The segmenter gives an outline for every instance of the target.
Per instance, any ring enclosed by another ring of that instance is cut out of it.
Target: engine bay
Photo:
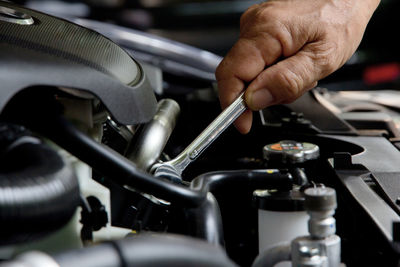
[[[0,179],[1,266],[254,266],[272,266],[281,261],[291,262],[295,266],[395,266],[399,264],[400,217],[400,130],[400,93],[394,90],[356,91],[331,90],[319,87],[313,89],[291,104],[273,106],[255,113],[250,134],[242,135],[232,126],[216,137],[214,142],[194,156],[181,174],[168,170],[161,172],[154,171],[158,165],[175,159],[221,113],[214,70],[222,58],[209,52],[150,34],[103,22],[71,17],[62,19],[0,0]]]

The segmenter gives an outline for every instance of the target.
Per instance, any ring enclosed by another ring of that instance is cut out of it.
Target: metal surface
[[[321,240],[312,239],[310,236],[296,238],[292,243],[291,249],[292,253],[291,255],[292,259],[292,266],[305,267],[339,267],[341,262],[340,257],[341,253],[340,244],[341,244],[340,239],[337,235],[333,235],[328,237]]]
[[[337,205],[336,196],[336,192],[332,188],[322,187],[315,187],[313,188],[309,188],[304,191],[305,197],[305,207],[310,217],[308,224],[310,236],[314,239],[321,239],[335,234],[336,230],[336,222],[333,216]]]
[[[133,148],[132,153],[127,157],[136,164],[137,167],[143,170],[148,170],[156,161],[160,156],[174,128],[180,112],[180,108],[178,103],[171,99],[163,99],[158,104],[157,111],[152,121],[147,124]]]
[[[244,98],[244,93],[241,93],[237,99],[225,109],[222,112],[192,143],[185,149],[175,158],[169,161],[157,164],[153,166],[152,170],[157,177],[158,170],[162,170],[163,172],[167,169],[171,170],[171,174],[176,174],[180,176],[185,169],[189,164],[197,159],[207,147],[213,143],[219,136],[223,132],[247,109]]]
[[[310,217],[308,223],[310,235],[299,237],[292,241],[291,247],[292,249],[292,265],[302,267],[336,267],[340,266],[341,258],[341,240],[339,236],[335,235],[336,229],[335,219],[333,217],[337,205],[336,198],[336,193],[334,189],[322,186],[320,187],[309,188],[304,191],[305,195],[306,201],[305,207]]]
[[[12,8],[1,6],[0,7],[0,21],[4,21],[6,22],[13,23],[21,25],[30,25],[34,24],[34,20],[31,16],[27,14]]]
[[[263,151],[264,158],[267,160],[276,160],[280,161],[284,163],[301,163],[310,160],[317,159],[319,156],[319,147],[316,145],[311,143],[292,141],[294,140],[284,140],[277,143],[271,144],[264,146]]]

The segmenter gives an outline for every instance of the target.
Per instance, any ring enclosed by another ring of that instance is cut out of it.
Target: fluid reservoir
[[[300,187],[306,185],[308,182],[304,171],[296,166],[311,160],[315,160],[319,158],[319,147],[315,144],[290,140],[283,140],[276,143],[269,144],[263,147],[263,153],[264,159],[269,163],[277,163],[291,170],[295,184],[292,190],[288,191],[266,190],[258,190],[254,192],[254,196],[255,202],[258,208],[258,223],[259,245],[259,252],[264,251],[271,247],[284,242],[290,242],[297,237],[301,236],[308,235],[308,221],[309,217],[306,212],[304,206],[305,199],[304,194],[300,191]],[[292,266],[290,265],[283,265],[279,264],[279,266]]]
[[[308,233],[307,223],[309,218],[304,208],[304,195],[298,190],[294,190],[282,192],[269,190],[258,190],[254,192],[254,199],[258,209],[258,223],[259,251],[260,253],[270,247],[283,242],[289,242],[298,236],[307,235]]]

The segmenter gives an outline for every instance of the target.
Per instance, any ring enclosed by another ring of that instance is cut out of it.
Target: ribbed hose
[[[56,152],[40,142],[37,138],[12,133],[10,139],[10,131],[1,131],[1,135],[8,138],[0,138],[0,163],[0,245],[22,242],[35,238],[58,228],[65,224],[71,218],[79,204],[79,187],[77,179],[73,172]],[[6,130],[5,125],[1,124],[0,130]],[[14,134],[15,140],[10,140]]]
[[[142,234],[126,238],[122,240],[109,242],[94,246],[90,246],[83,249],[68,251],[54,256],[50,256],[40,252],[29,252],[18,256],[15,260],[8,262],[0,263],[0,267],[42,267],[46,266],[51,267],[155,267],[161,266],[166,267],[192,266],[201,267],[238,267],[226,255],[223,249],[200,240],[187,237],[169,234],[157,234]]]
[[[199,206],[206,200],[207,194],[200,192],[196,192],[184,186],[179,186],[164,180],[156,178],[136,168],[134,164],[113,150],[97,142],[79,130],[62,117],[62,107],[54,98],[56,91],[51,88],[41,88],[42,94],[28,90],[16,96],[10,103],[1,115],[6,120],[23,125],[33,130],[50,139],[106,177],[123,186],[128,185],[144,193],[152,194],[157,197],[181,206],[188,206],[195,207]],[[31,112],[21,114],[20,109],[21,105]]]
[[[219,211],[215,201],[209,201],[208,195],[223,188],[225,183],[229,182],[229,186],[251,188],[255,189],[260,188],[291,188],[292,182],[291,176],[287,174],[281,174],[277,171],[272,172],[259,170],[253,171],[240,171],[209,173],[196,178],[191,184],[191,188],[171,183],[162,179],[158,179],[137,169],[129,160],[107,147],[98,143],[78,130],[60,115],[59,107],[56,102],[47,96],[38,97],[33,95],[36,101],[22,102],[26,106],[31,106],[32,113],[22,117],[18,116],[18,106],[8,107],[7,118],[25,125],[47,137],[98,171],[103,175],[119,185],[128,185],[144,193],[150,194],[167,201],[171,202],[176,206],[188,208],[193,208],[193,212],[189,219],[196,222],[196,228],[201,229],[191,233],[214,243],[223,243],[223,237],[221,227]],[[54,110],[52,113],[47,110]]]

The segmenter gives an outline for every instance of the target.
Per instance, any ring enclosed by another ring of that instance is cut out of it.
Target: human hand
[[[339,68],[348,60],[358,47],[368,22],[379,3],[379,0],[271,0],[264,3],[252,6],[242,15],[240,23],[240,38],[232,48],[218,67],[216,73],[219,89],[219,95],[222,108],[228,106],[245,88],[245,84],[249,84],[245,96],[247,105],[251,110],[247,111],[234,123],[241,133],[246,133],[250,130],[252,122],[252,110],[259,110],[274,104],[289,103],[295,100],[308,90],[316,86],[317,82]]]

